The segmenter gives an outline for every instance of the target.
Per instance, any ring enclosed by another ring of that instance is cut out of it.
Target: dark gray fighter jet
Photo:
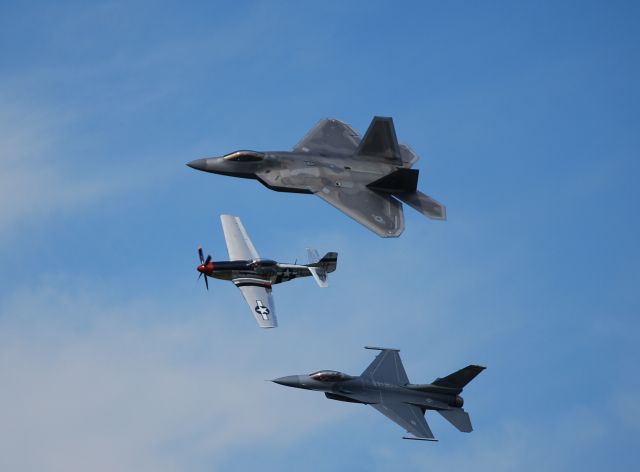
[[[430,218],[444,220],[446,216],[445,206],[417,190],[418,170],[410,168],[419,158],[407,145],[398,144],[392,118],[374,117],[363,139],[350,126],[336,119],[323,119],[290,151],[258,152],[241,150],[216,158],[208,158],[191,161],[187,165],[197,170],[236,177],[256,179],[269,188],[276,191],[315,194],[382,237],[398,237],[404,230],[403,202]]]
[[[485,367],[470,365],[443,378],[438,378],[430,384],[410,384],[406,374],[398,350],[373,347],[365,348],[382,351],[360,376],[351,376],[337,371],[325,370],[306,375],[297,375],[282,377],[272,381],[287,386],[312,390],[324,391],[327,398],[334,400],[370,405],[413,435],[403,438],[436,441],[424,417],[425,410],[435,410],[462,432],[471,432],[472,428],[469,415],[463,408],[463,399],[459,396],[465,386],[479,374]]]

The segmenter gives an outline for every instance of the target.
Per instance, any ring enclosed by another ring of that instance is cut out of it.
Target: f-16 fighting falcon
[[[424,417],[425,410],[435,410],[458,429],[463,432],[471,432],[472,428],[469,415],[463,408],[463,399],[459,396],[465,386],[479,374],[485,367],[470,365],[443,378],[438,378],[430,384],[410,384],[397,349],[365,347],[371,349],[382,351],[360,376],[351,376],[337,371],[325,370],[315,372],[308,375],[294,375],[276,379],[272,382],[287,386],[312,390],[324,391],[327,398],[347,402],[368,404],[413,435],[403,438],[436,441]]]
[[[337,263],[337,253],[329,252],[323,258],[318,260],[318,253],[313,249],[307,249],[310,264],[305,265],[280,263],[269,259],[261,259],[246,232],[239,218],[231,215],[220,215],[230,261],[212,261],[212,256],[208,255],[205,260],[202,248],[198,248],[200,264],[196,269],[200,273],[199,278],[203,276],[208,291],[208,277],[231,281],[240,289],[254,316],[259,326],[265,328],[272,328],[277,327],[277,322],[272,294],[272,285],[291,280],[300,277],[312,276],[320,287],[328,287],[327,274],[335,271]]]
[[[336,119],[323,119],[290,151],[274,151],[260,152],[240,150],[217,158],[208,158],[191,161],[187,165],[198,170],[224,175],[257,180],[274,191],[315,194],[382,237],[398,237],[404,230],[403,202],[429,218],[442,220],[446,219],[445,206],[417,190],[418,169],[410,169],[419,158],[407,145],[398,144],[392,118],[374,117],[363,139],[350,126]]]

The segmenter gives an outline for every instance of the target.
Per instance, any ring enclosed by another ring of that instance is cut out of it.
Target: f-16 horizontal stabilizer
[[[472,432],[473,429],[471,423],[469,415],[467,412],[461,409],[453,409],[449,410],[437,410],[442,416],[461,432]]]
[[[400,200],[410,206],[417,211],[432,219],[442,220],[446,220],[446,207],[434,199],[417,190],[409,193],[394,193],[393,195]]]
[[[432,385],[461,390],[481,372],[485,369],[485,367],[474,365],[470,365],[453,373],[443,378],[439,378],[432,382]]]

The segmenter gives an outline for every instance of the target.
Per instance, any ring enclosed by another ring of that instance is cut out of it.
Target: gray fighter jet
[[[351,376],[337,371],[325,370],[315,372],[308,375],[297,375],[282,377],[272,381],[287,386],[312,390],[324,391],[327,398],[347,402],[368,404],[413,435],[403,439],[412,439],[436,441],[425,419],[424,414],[426,410],[435,410],[458,429],[463,432],[471,432],[472,428],[469,415],[463,408],[463,399],[459,396],[465,386],[479,374],[485,367],[470,365],[443,378],[438,378],[430,384],[410,384],[397,349],[365,347],[371,349],[382,351],[360,376]]]
[[[337,253],[329,252],[320,260],[317,251],[311,248],[307,249],[309,261],[307,265],[279,263],[273,260],[260,258],[239,218],[231,215],[220,215],[229,257],[229,261],[212,261],[212,256],[208,255],[205,260],[202,248],[198,248],[198,254],[200,262],[196,269],[200,273],[199,278],[204,275],[205,284],[208,291],[208,277],[231,281],[240,289],[254,316],[259,326],[265,328],[272,328],[277,327],[277,322],[272,294],[272,285],[292,280],[301,277],[312,276],[320,287],[324,288],[328,286],[327,274],[335,271],[337,264]]]
[[[336,119],[323,119],[290,151],[260,152],[240,150],[221,157],[195,160],[186,164],[194,169],[224,175],[258,180],[267,187],[276,191],[315,194],[382,237],[398,237],[404,230],[403,202],[429,218],[442,220],[446,219],[445,206],[417,190],[418,170],[410,168],[419,158],[407,145],[398,144],[392,118],[374,117],[363,139],[350,126]]]

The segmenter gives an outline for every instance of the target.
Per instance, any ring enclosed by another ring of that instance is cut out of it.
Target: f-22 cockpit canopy
[[[223,159],[228,161],[243,162],[255,162],[263,160],[265,158],[265,154],[259,152],[247,150],[239,150],[223,156]]]

